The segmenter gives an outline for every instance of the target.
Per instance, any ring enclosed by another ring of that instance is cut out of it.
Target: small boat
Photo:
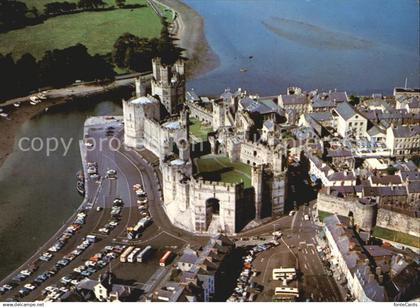
[[[246,72],[249,71],[245,68],[242,68],[241,67],[240,72]]]
[[[36,96],[30,96],[30,104],[32,105],[36,105],[42,101]]]
[[[253,58],[252,54],[250,57],[249,55],[249,59],[253,59]]]
[[[43,110],[46,112],[50,109],[47,107]]]
[[[1,114],[0,112],[0,116],[6,118],[8,117],[8,114],[3,112]]]
[[[46,100],[47,98],[47,96],[45,94],[41,93],[40,92],[37,96],[37,98],[41,99],[42,100]]]
[[[13,104],[16,108],[20,107],[21,103],[22,102],[17,102]]]

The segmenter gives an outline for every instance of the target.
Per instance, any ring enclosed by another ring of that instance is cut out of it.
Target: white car
[[[147,203],[148,201],[146,197],[145,199],[139,200],[137,202],[138,204],[143,205]]]
[[[105,234],[109,234],[110,230],[107,228],[100,228],[98,231]]]
[[[33,273],[28,270],[23,270],[19,272],[21,273],[20,274],[27,276],[29,276]]]
[[[114,178],[115,178],[117,173],[116,170],[112,169],[108,169],[110,170],[107,170],[106,175],[107,173],[107,178],[113,179]]]
[[[295,213],[295,211],[293,210],[289,212],[289,216],[293,216]]]
[[[24,288],[31,290],[31,291],[35,289],[37,287],[34,285],[30,284],[26,284],[25,283]]]
[[[309,215],[305,214],[304,217],[304,218],[307,222],[309,219]]]

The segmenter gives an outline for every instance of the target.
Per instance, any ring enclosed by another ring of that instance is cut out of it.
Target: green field
[[[418,248],[420,248],[420,238],[404,233],[376,226],[374,230],[372,235],[376,237],[404,244]]]
[[[332,213],[319,210],[318,211],[318,215],[319,221],[323,222],[324,218],[328,217],[329,216],[334,214]]]
[[[192,118],[188,121],[190,121],[190,133],[196,138],[201,140],[202,141],[206,141],[207,139],[207,134],[212,131],[212,127],[210,125],[206,125],[202,124],[200,120],[193,118]]]
[[[119,9],[111,11],[99,12],[86,12],[55,17],[47,20],[42,24],[37,25],[0,34],[0,41],[7,42],[0,45],[0,53],[4,54],[11,53],[16,60],[23,54],[28,52],[38,59],[42,57],[45,51],[55,49],[62,49],[80,43],[84,44],[88,49],[90,54],[105,54],[111,52],[113,44],[120,35],[126,32],[129,32],[140,37],[152,38],[153,37],[159,37],[162,26],[159,18],[149,6],[132,10],[126,9]]]
[[[251,168],[250,166],[240,162],[231,162],[229,158],[219,155],[207,155],[195,160],[198,168],[199,176],[201,176],[207,180],[218,181],[230,183],[238,183],[243,181],[246,188],[251,186]]]

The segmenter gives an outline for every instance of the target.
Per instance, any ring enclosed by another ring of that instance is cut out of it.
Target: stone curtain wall
[[[381,208],[378,210],[377,221],[377,226],[409,234],[420,238],[420,219],[385,209]]]

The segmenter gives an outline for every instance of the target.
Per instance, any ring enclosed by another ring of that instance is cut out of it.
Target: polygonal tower
[[[170,115],[178,114],[181,109],[181,107],[185,100],[185,85],[184,62],[182,59],[179,60],[172,65],[166,65],[162,63],[160,58],[156,58],[152,60],[153,76],[152,83],[152,95],[159,97],[160,101]]]

